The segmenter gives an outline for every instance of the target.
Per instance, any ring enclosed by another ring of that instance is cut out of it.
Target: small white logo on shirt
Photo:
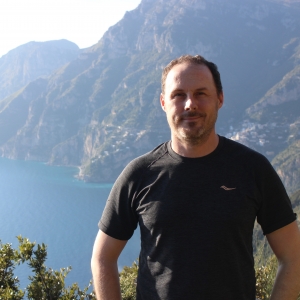
[[[235,188],[229,188],[223,185],[224,186],[219,187],[227,191],[237,189]]]

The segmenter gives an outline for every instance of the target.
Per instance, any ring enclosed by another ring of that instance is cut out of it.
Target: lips
[[[186,112],[181,115],[180,120],[193,120],[199,118],[206,117],[206,113],[192,112]]]

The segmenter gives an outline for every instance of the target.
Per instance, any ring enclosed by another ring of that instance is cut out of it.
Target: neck
[[[182,156],[192,158],[202,157],[207,155],[214,151],[217,147],[219,142],[219,137],[215,132],[211,132],[213,133],[209,135],[207,139],[203,141],[199,141],[199,143],[195,144],[180,140],[172,134],[172,147],[173,151]]]

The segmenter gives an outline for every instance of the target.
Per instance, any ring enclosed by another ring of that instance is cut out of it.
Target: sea
[[[48,256],[45,265],[56,270],[71,266],[72,268],[66,279],[67,286],[77,282],[81,288],[87,286],[92,277],[90,269],[90,262],[94,240],[98,231],[98,223],[103,211],[105,204],[113,183],[96,184],[92,183],[86,183],[75,178],[79,168],[72,167],[50,166],[44,163],[38,162],[15,160],[0,158],[0,239],[2,243],[11,243],[13,247],[18,247],[18,242],[16,236],[26,237],[32,242],[39,244],[43,243],[47,245]],[[140,244],[139,231],[138,228],[127,244],[119,258],[118,263],[119,271],[125,266],[130,266],[138,259]],[[28,276],[32,274],[30,269],[26,266],[16,267],[15,274],[20,279],[20,288],[25,288],[29,281]]]

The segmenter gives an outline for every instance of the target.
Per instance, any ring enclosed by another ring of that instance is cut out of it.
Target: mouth
[[[191,121],[197,120],[197,119],[206,117],[206,114],[205,113],[193,112],[185,112],[185,114],[184,112],[180,118],[180,120]]]

